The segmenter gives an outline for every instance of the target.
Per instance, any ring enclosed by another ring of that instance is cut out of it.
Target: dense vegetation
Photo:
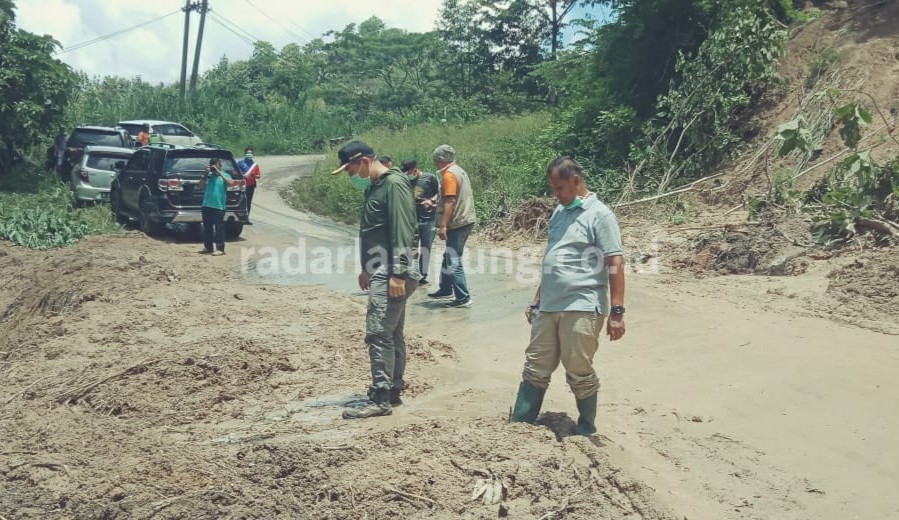
[[[0,0],[0,133],[0,176],[7,177],[16,166],[35,168],[57,124],[112,124],[119,120],[149,117],[182,121],[207,140],[235,149],[251,144],[259,154],[334,151],[329,143],[352,136],[364,136],[380,151],[398,158],[417,157],[427,168],[431,149],[442,142],[453,144],[474,180],[481,215],[488,218],[503,214],[523,198],[544,193],[542,168],[557,153],[575,154],[589,169],[590,183],[607,198],[661,192],[704,175],[735,155],[758,130],[751,121],[754,109],[764,103],[777,83],[776,64],[783,51],[787,25],[801,20],[791,0],[444,0],[434,31],[419,34],[387,26],[376,17],[325,34],[305,44],[289,44],[278,50],[264,40],[255,42],[252,56],[242,61],[224,59],[202,75],[195,90],[181,103],[176,84],[151,84],[139,78],[86,78],[52,57],[57,42],[16,29],[12,1]],[[316,176],[298,188],[297,200],[338,218],[355,219],[360,198],[345,181]],[[576,6],[610,14],[607,23],[571,19]],[[579,36],[565,47],[562,36],[565,28]]]

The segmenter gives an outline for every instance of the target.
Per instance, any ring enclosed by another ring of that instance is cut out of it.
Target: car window
[[[142,128],[142,125],[134,124],[121,124],[119,125],[132,135],[137,136],[140,132]]]
[[[110,146],[122,146],[123,142],[122,136],[117,132],[108,132],[93,130],[80,130],[76,129],[69,138],[67,143],[67,147],[78,148],[82,148],[89,145]]]
[[[193,133],[183,126],[175,124],[173,128],[174,135],[186,137],[191,137]]]
[[[157,133],[166,136],[175,136],[179,135],[176,130],[176,125],[170,124],[164,124],[160,125],[157,125],[154,127]]]
[[[116,162],[128,160],[129,156],[124,154],[91,154],[87,157],[86,166],[89,168],[113,171]]]
[[[145,151],[140,151],[135,153],[129,161],[126,167],[129,170],[148,170],[148,160],[149,154]]]
[[[210,157],[206,156],[174,157],[170,156],[166,158],[164,170],[166,174],[174,173],[197,172],[203,172],[209,164]],[[233,177],[235,176],[234,172],[237,171],[236,163],[232,160],[228,158],[222,158],[222,171],[229,173]]]

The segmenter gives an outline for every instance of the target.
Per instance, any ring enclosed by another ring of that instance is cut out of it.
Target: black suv
[[[133,148],[133,141],[125,128],[115,127],[93,126],[78,126],[72,132],[68,138],[66,143],[65,160],[59,173],[64,181],[68,182],[72,166],[80,162],[85,147],[93,145],[126,148]]]
[[[240,237],[244,225],[248,220],[247,205],[244,182],[231,152],[211,145],[200,145],[192,147],[180,147],[169,144],[152,144],[137,150],[127,162],[116,163],[117,178],[112,183],[110,196],[112,212],[119,222],[124,223],[131,219],[139,220],[142,231],[149,235],[160,234],[168,224],[185,224],[198,228],[202,221],[201,208],[204,194],[197,186],[211,158],[221,159],[222,171],[229,173],[238,182],[237,186],[227,188],[227,195],[224,232],[228,240]]]

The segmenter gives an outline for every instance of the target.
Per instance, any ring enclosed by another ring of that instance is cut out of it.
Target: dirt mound
[[[862,320],[869,322],[893,322],[899,314],[899,247],[886,250],[865,252],[848,265],[829,273],[827,291],[835,316],[841,316],[845,319]]]
[[[712,230],[699,232],[689,239],[691,248],[685,253],[675,254],[674,267],[685,268],[697,273],[713,272],[721,274],[797,275],[804,273],[809,267],[808,246],[799,246],[797,236],[805,240],[808,234],[808,224],[801,218],[794,218],[783,222],[772,222],[748,224],[724,225]]]

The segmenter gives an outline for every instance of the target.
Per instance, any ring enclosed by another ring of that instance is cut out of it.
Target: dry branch
[[[119,372],[110,375],[106,377],[87,384],[77,389],[63,393],[57,399],[58,402],[63,403],[80,400],[97,387],[101,385],[122,377],[128,375],[138,368],[145,367],[164,361],[164,359],[160,358],[153,360],[144,360],[133,365]]]
[[[50,378],[55,376],[45,376],[34,381],[30,384],[21,390],[13,394],[5,403],[8,404],[18,397],[22,395],[29,389],[34,386],[39,382],[46,379]]]
[[[446,507],[432,499],[418,495],[413,494],[409,493],[403,492],[394,488],[388,487],[384,487],[385,491],[395,494],[399,497],[404,498],[410,500],[418,500],[432,505],[443,509],[447,509]]]
[[[899,237],[899,225],[890,221],[877,219],[865,218],[861,218],[856,219],[856,224],[861,227],[881,232],[883,234],[896,237]]]

